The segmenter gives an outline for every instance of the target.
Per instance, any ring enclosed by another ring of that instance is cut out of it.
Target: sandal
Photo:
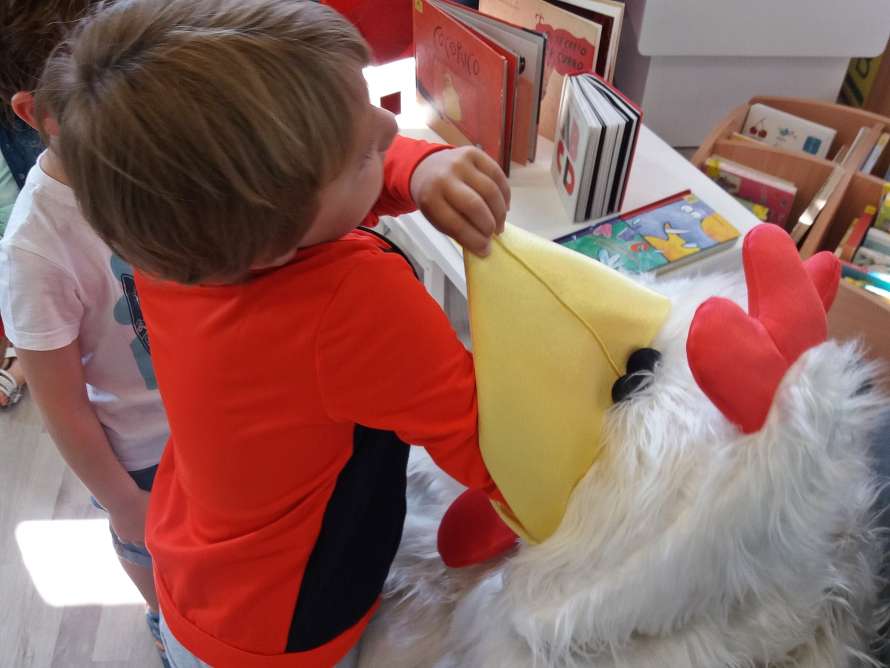
[[[7,399],[6,405],[0,405],[0,410],[11,407],[22,399],[24,382],[21,386],[17,380],[9,371],[15,359],[15,353],[13,348],[8,348],[2,366],[0,366],[0,394],[4,395]]]

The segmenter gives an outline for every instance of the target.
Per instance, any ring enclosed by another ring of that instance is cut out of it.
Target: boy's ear
[[[15,114],[31,127],[39,130],[39,120],[37,114],[35,100],[32,92],[26,91],[19,91],[13,95],[11,102],[11,106]],[[43,124],[43,131],[54,137],[59,135],[59,129],[57,121],[50,116],[47,116]]]

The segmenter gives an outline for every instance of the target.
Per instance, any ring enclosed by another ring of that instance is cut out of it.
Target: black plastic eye
[[[651,380],[651,373],[661,358],[661,353],[655,349],[644,348],[636,351],[629,357],[627,364],[627,373],[614,382],[612,389],[612,398],[614,403],[618,403],[627,399]]]

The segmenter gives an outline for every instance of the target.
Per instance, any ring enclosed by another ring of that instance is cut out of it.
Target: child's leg
[[[158,605],[151,566],[147,566],[138,565],[119,555],[119,560],[125,571],[142,595],[152,612],[157,613],[158,609]]]
[[[114,546],[120,562],[126,572],[144,598],[149,608],[146,614],[146,622],[154,639],[164,668],[170,667],[160,632],[159,621],[159,611],[153,576],[151,557],[144,545],[138,545],[122,542],[112,528],[111,533]]]
[[[169,667],[160,633],[159,619],[159,609],[154,582],[151,557],[145,545],[122,542],[115,532],[113,528],[109,527],[115,551],[123,568],[142,595],[149,607],[146,617],[147,624],[155,640],[163,664],[165,668]],[[146,469],[128,472],[139,488],[145,491],[151,491],[157,466],[153,466]],[[92,499],[93,505],[102,510],[106,510],[96,499]]]

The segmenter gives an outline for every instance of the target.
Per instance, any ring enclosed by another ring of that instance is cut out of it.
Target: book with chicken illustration
[[[582,253],[614,268],[634,273],[653,272],[657,275],[705,257],[732,246],[739,236],[739,230],[689,190],[642,208],[601,221],[555,240],[562,245]]]
[[[511,160],[522,164],[535,159],[543,83],[543,77],[547,40],[545,35],[490,17],[448,0],[415,0],[413,9],[416,62],[416,82],[419,95],[429,103],[437,115],[429,126],[451,144],[476,145],[490,155],[508,174]]]

